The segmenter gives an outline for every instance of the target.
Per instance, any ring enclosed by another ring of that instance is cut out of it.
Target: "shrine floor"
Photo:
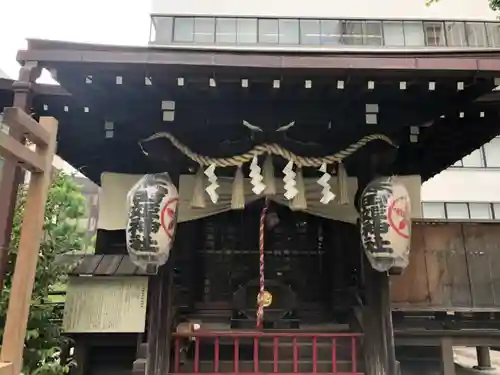
[[[456,375],[475,375],[479,374],[500,375],[500,351],[491,350],[490,353],[492,365],[495,370],[487,371],[478,371],[472,368],[477,364],[476,355],[476,351],[474,347],[460,347],[458,348],[454,348],[454,355]],[[401,375],[440,375],[442,374],[439,361],[437,360],[421,361],[405,360],[401,362]]]

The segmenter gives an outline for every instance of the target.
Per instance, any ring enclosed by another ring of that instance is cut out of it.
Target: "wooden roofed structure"
[[[38,114],[51,113],[58,116],[66,125],[61,128],[60,154],[97,183],[102,170],[131,173],[142,173],[160,170],[165,167],[166,149],[150,158],[145,157],[137,145],[138,141],[167,128],[183,142],[185,137],[191,148],[215,156],[234,153],[249,148],[249,130],[241,125],[243,120],[260,127],[269,133],[294,120],[296,124],[281,141],[292,149],[301,149],[302,153],[323,151],[327,152],[347,146],[365,135],[382,130],[399,146],[390,172],[396,174],[420,174],[425,181],[498,134],[496,104],[474,100],[494,89],[500,64],[494,52],[476,53],[459,52],[443,53],[396,54],[384,51],[360,54],[282,54],[239,52],[176,51],[141,47],[115,47],[34,40],[30,40],[28,50],[19,52],[18,61],[36,61],[55,74],[57,79],[73,97],[42,97],[35,99],[34,108]],[[164,121],[162,105],[166,101],[175,101],[173,121]],[[347,161],[347,173],[354,175],[363,156],[354,156]],[[113,138],[106,138],[105,121],[113,122],[116,127]],[[181,158],[181,169],[188,170],[192,165]],[[311,146],[298,145],[293,139],[305,140]],[[179,154],[167,155],[178,164]],[[280,88],[272,87],[277,79]]]
[[[165,131],[194,152],[211,157],[227,157],[245,152],[257,143],[276,143],[296,154],[312,158],[343,150],[365,138],[377,134],[344,160],[348,175],[357,177],[359,191],[377,175],[418,175],[424,182],[500,133],[496,101],[479,99],[500,84],[500,52],[491,51],[457,52],[394,52],[381,50],[374,52],[274,52],[185,50],[94,45],[29,39],[28,49],[18,53],[18,61],[24,66],[19,83],[14,89],[14,105],[39,116],[55,116],[59,121],[58,154],[98,184],[102,173],[142,174],[169,171],[175,181],[183,174],[192,174],[198,165],[169,140],[161,137],[146,143],[148,137]],[[353,285],[363,287],[364,366],[357,363],[360,332],[321,334],[328,339],[348,340],[351,349],[344,369],[347,374],[394,374],[395,368],[388,280],[387,275],[373,271],[367,264],[361,264],[356,227],[351,223],[338,225],[297,215],[293,217],[289,212],[284,214],[284,238],[291,228],[305,228],[293,245],[308,254],[318,250],[308,263],[297,257],[299,263],[316,264],[308,272],[319,280],[322,273],[331,274],[335,287],[344,290]],[[185,262],[190,265],[202,260],[204,265],[188,275],[200,290],[204,282],[200,275],[213,281],[222,278],[216,260],[229,251],[234,233],[253,227],[229,214],[223,217],[224,223],[207,219],[195,225],[180,223],[175,255],[182,248],[182,256],[169,262],[149,278],[147,343],[142,343],[135,373],[158,374],[199,372],[196,362],[193,369],[179,367],[177,350],[170,367],[172,328],[178,305],[173,267]],[[35,95],[31,103],[26,98],[27,93],[36,93],[34,70],[48,69],[69,95]],[[98,256],[81,264],[101,271],[106,276],[129,262],[123,254],[105,254],[107,250],[98,250]],[[1,182],[0,191],[16,182],[11,164],[8,177]],[[322,258],[337,267],[334,272],[322,272]],[[247,332],[245,337],[268,338],[273,334]],[[255,217],[259,203],[245,210],[248,217]],[[208,249],[208,241],[223,243],[222,249]],[[323,258],[319,249],[330,245],[329,258]],[[293,373],[304,366],[294,356]],[[250,369],[252,374],[260,373],[254,357]],[[318,233],[325,230],[332,235],[326,241]],[[286,339],[288,333],[280,334],[271,341]],[[316,170],[304,170],[305,176],[315,176]],[[361,277],[347,283],[351,273]],[[196,238],[204,238],[202,245],[194,244]],[[208,232],[218,225],[225,230]],[[291,317],[290,325],[298,324],[296,317]],[[229,334],[228,339],[238,337],[238,332]],[[128,271],[140,277],[136,268]],[[218,373],[217,368],[201,372]],[[284,161],[278,161],[278,168],[283,169]],[[301,335],[290,333],[295,341]],[[344,276],[334,278],[348,268]],[[179,344],[182,334],[173,340]],[[229,173],[221,168],[221,176]],[[212,266],[212,276],[206,271]]]

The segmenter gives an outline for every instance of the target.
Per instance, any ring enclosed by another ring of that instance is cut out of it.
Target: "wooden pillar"
[[[364,257],[364,274],[365,296],[366,304],[363,310],[364,347],[366,375],[396,375],[397,369],[395,358],[395,350],[391,308],[390,304],[389,277],[388,273],[375,271]]]
[[[452,339],[446,337],[441,339],[441,373],[444,375],[455,375],[455,368],[453,350]]]
[[[150,278],[149,287],[151,292],[148,307],[148,333],[147,350],[146,375],[164,375],[169,373],[170,359],[170,345],[171,335],[172,309],[173,259],[169,259],[167,263],[159,268],[158,274]]]
[[[25,168],[30,164],[31,174],[24,211],[18,251],[14,272],[0,356],[0,362],[11,363],[13,368],[13,375],[21,373],[24,344],[25,339],[32,292],[39,252],[41,239],[43,235],[44,213],[48,190],[52,179],[52,164],[55,151],[58,122],[52,117],[41,117],[39,124],[23,112],[11,107],[14,120],[12,124],[6,121],[8,125],[16,124],[20,130],[23,125],[33,136],[37,147],[35,153],[17,142],[12,142],[3,138],[0,150],[13,160],[24,161]]]
[[[493,369],[491,362],[490,353],[490,348],[486,346],[478,346],[477,348],[476,346],[477,360],[478,365],[473,367],[477,370],[484,371]]]
[[[71,368],[70,375],[84,375],[87,371],[88,346],[87,343],[83,337],[80,337],[75,340],[74,350],[74,354],[73,356],[76,362],[76,366]]]
[[[174,312],[173,301],[174,266],[178,245],[179,235],[177,235],[167,263],[159,268],[158,273],[154,276],[150,277],[149,284],[148,321],[146,368],[146,375],[164,375],[170,373],[170,361],[171,345],[172,324]],[[174,173],[170,176],[174,185],[178,186],[178,173]]]
[[[8,262],[8,257],[12,227],[12,223],[16,202],[18,187],[23,181],[24,176],[24,172],[17,164],[14,160],[6,159],[2,167],[2,171],[0,181],[0,276],[0,290],[3,286]],[[18,80],[13,84],[14,98],[13,106],[19,108],[28,113],[30,112],[31,104],[32,85],[41,73],[36,62],[28,62],[21,68]],[[22,135],[17,129],[13,128],[10,131],[10,136],[18,141],[23,141]]]

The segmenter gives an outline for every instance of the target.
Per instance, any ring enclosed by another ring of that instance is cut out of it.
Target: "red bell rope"
[[[265,264],[264,259],[264,241],[265,223],[265,219],[269,203],[267,198],[264,205],[262,209],[260,217],[259,238],[259,293],[257,314],[256,318],[258,330],[263,328],[264,310],[264,304],[265,282],[264,268]]]

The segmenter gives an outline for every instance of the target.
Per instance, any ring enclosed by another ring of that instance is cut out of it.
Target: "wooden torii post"
[[[31,172],[22,224],[18,251],[13,278],[0,356],[0,375],[19,375],[22,369],[23,351],[32,292],[41,239],[43,235],[44,213],[48,191],[52,178],[52,165],[55,152],[58,123],[54,117],[41,117],[39,123],[19,108],[11,107],[4,110],[3,122],[11,129],[21,134],[37,147],[33,149],[26,146],[7,134],[0,131],[0,156],[18,163],[23,168]]]

